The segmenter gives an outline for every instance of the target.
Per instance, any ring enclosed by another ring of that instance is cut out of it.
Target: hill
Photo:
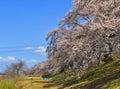
[[[120,56],[116,58],[115,57],[114,61],[109,62],[111,63],[106,64],[102,64],[98,66],[93,66],[88,68],[84,70],[84,73],[83,71],[79,71],[64,73],[60,73],[52,75],[46,75],[46,77],[48,77],[51,81],[52,83],[45,86],[49,88],[49,87],[56,86],[62,86],[58,89],[120,89]],[[78,76],[79,74],[79,78]]]

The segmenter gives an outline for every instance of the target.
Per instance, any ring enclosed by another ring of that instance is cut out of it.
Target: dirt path
[[[43,80],[39,78],[41,77],[25,77],[23,82],[22,83],[24,84],[25,88],[23,89],[58,89],[58,87],[57,86],[47,87],[46,88],[43,86],[50,84],[49,80]]]

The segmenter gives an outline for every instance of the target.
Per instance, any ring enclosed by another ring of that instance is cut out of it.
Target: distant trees
[[[17,75],[23,74],[25,69],[25,63],[22,61],[20,61],[16,63],[12,63],[8,66],[7,67],[5,71],[5,74],[9,77],[15,77]]]

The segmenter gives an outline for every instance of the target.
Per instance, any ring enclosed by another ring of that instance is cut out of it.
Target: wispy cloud
[[[23,50],[33,50],[35,48],[31,47],[27,47],[23,48]]]
[[[7,59],[9,61],[14,61],[16,58],[13,56],[8,56]]]
[[[36,59],[33,59],[30,61],[35,63],[39,61]]]
[[[0,62],[9,62],[17,60],[16,59],[14,56],[10,56],[4,57],[0,56]]]
[[[34,50],[34,52],[41,53],[45,53],[46,52],[46,48],[41,46],[38,47],[38,48]]]
[[[32,51],[38,53],[45,53],[46,52],[46,48],[43,46],[39,46],[37,47],[28,47],[22,48],[22,50],[27,51]]]
[[[0,56],[0,60],[3,60],[3,57]]]

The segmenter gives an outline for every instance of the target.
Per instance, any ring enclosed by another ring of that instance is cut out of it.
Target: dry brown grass
[[[23,86],[25,86],[21,89],[57,89],[59,87],[55,86],[52,86],[48,88],[43,87],[48,84],[49,84],[49,81],[45,81],[43,80],[39,77],[22,77],[20,81],[18,83]]]

